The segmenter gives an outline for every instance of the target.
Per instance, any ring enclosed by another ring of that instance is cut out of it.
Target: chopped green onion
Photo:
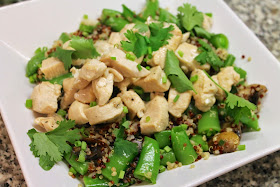
[[[173,101],[173,102],[177,102],[180,97],[180,95],[176,95],[176,96]]]
[[[134,61],[136,58],[137,57],[132,54],[128,53],[126,54],[126,58],[132,61]]]
[[[167,153],[171,151],[172,150],[169,146],[165,146],[164,149]]]
[[[90,107],[96,106],[97,104],[97,102],[93,101],[94,102],[90,102]]]
[[[178,53],[180,57],[183,57],[184,55],[184,53],[180,50],[179,49]]]
[[[88,15],[86,14],[84,14],[83,17],[83,19],[88,19]]]
[[[152,68],[149,66],[144,67],[148,70],[150,70]]]
[[[128,113],[128,108],[125,106],[123,106],[123,111],[125,114]]]
[[[81,144],[81,148],[82,150],[86,150],[87,146],[87,143],[84,141],[82,141]]]
[[[159,170],[160,173],[164,172],[166,169],[166,167],[162,165],[160,165]]]
[[[122,123],[122,127],[123,126],[127,129],[128,129],[130,124],[129,121],[126,121]]]
[[[26,108],[31,109],[32,107],[32,99],[27,99],[25,104]]]
[[[83,144],[82,143],[81,141],[77,141],[74,143],[75,147],[79,147]]]
[[[195,75],[191,77],[190,80],[192,83],[196,82],[198,79],[198,75]]]
[[[219,146],[223,146],[225,143],[225,141],[224,140],[220,140],[218,144]]]
[[[244,145],[238,145],[238,150],[245,150],[246,148],[246,146]]]
[[[33,76],[29,76],[29,82],[32,84],[36,82]]]
[[[214,15],[211,13],[205,13],[205,15],[208,15],[206,16],[212,17]]]
[[[137,67],[140,72],[142,69],[141,65],[139,64],[138,63]]]
[[[85,162],[86,153],[82,150],[81,149],[78,160],[76,161],[83,163]]]
[[[59,115],[63,117],[65,117],[67,113],[65,110],[61,109],[59,109],[57,113]]]
[[[148,50],[148,54],[152,54],[152,49],[149,45]]]
[[[151,118],[149,117],[151,116],[147,116],[146,118],[146,122],[149,122]]]
[[[165,74],[163,78],[162,76],[162,83],[167,83],[167,78]]]
[[[73,173],[74,175],[78,173],[77,172],[72,166],[69,170],[69,172]]]
[[[149,59],[145,58],[144,57],[143,62],[147,62],[148,60]]]
[[[113,60],[116,60],[116,57],[109,57]]]
[[[123,179],[125,174],[125,171],[122,170],[122,172],[121,170],[118,178]]]

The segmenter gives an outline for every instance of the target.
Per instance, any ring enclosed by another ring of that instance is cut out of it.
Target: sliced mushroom
[[[177,92],[176,89],[172,88],[170,88],[168,98],[168,110],[170,114],[177,118],[181,117],[184,112],[188,107],[191,101],[192,95],[192,91],[188,91],[181,93]],[[178,98],[176,101],[174,100],[177,96]]]
[[[123,109],[123,104],[120,97],[115,97],[107,104],[103,106],[96,106],[88,108],[85,112],[86,115],[89,120],[90,125],[93,125],[102,123],[106,123],[115,122],[119,120],[124,116]]]
[[[46,114],[51,114],[55,113],[58,107],[57,100],[58,98],[61,94],[61,90],[62,86],[57,84],[52,84],[48,82],[43,82],[34,87],[31,97],[32,101],[32,109],[37,112],[39,113]]]
[[[167,79],[166,83],[163,83],[162,81],[163,77],[167,77],[166,76],[164,72],[160,67],[161,66],[158,66],[151,68],[150,73],[148,76],[137,80],[133,83],[134,85],[139,86],[146,92],[163,92],[167,91],[170,87],[171,84],[169,80]]]
[[[73,78],[68,78],[63,80],[63,85],[64,95],[61,101],[61,108],[64,109],[68,108],[69,105],[73,103],[75,99],[74,100],[74,95],[78,90],[74,87],[74,83],[75,79]]]
[[[53,115],[48,115],[48,117],[40,117],[36,118],[34,122],[35,124],[40,126],[44,128],[47,132],[51,131],[57,128],[60,125],[56,122],[59,122],[63,120],[63,117],[57,114],[51,114]]]
[[[141,133],[145,135],[148,135],[165,130],[168,125],[169,121],[168,107],[168,103],[166,99],[164,97],[160,96],[157,96],[149,102],[146,107],[146,111],[142,118],[141,117],[140,123]]]
[[[99,61],[100,60],[92,59],[83,65],[79,73],[79,77],[85,80],[90,81],[94,80],[102,76],[105,71],[107,67],[104,63]]]
[[[125,91],[120,94],[120,96],[122,100],[127,107],[129,112],[130,119],[132,120],[136,115],[140,118],[144,115],[145,108],[145,104],[144,102],[139,95],[132,90],[128,90],[130,91]]]
[[[75,123],[81,125],[79,124],[84,124],[88,122],[88,119],[85,114],[85,110],[89,108],[90,108],[90,106],[86,104],[84,104],[78,101],[74,101],[71,105],[68,112],[68,118],[72,120],[75,120]]]
[[[92,102],[96,100],[96,98],[94,94],[92,89],[92,85],[91,84],[89,85],[85,88],[81,90],[80,90],[76,93],[74,94],[74,98],[78,101],[82,103],[86,103],[85,104]]]
[[[42,67],[40,68],[43,73],[45,77],[45,79],[50,80],[53,78],[54,78],[67,73],[68,72],[64,67],[64,63],[57,58],[53,57],[51,57],[42,61]]]

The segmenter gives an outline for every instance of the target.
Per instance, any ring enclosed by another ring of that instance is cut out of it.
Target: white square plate
[[[30,97],[32,87],[25,75],[25,65],[37,47],[50,46],[55,39],[63,32],[71,32],[77,29],[83,15],[87,14],[92,18],[96,18],[100,15],[103,8],[108,8],[121,10],[121,3],[125,4],[133,10],[140,11],[144,4],[144,0],[133,1],[129,0],[104,0],[100,1],[94,0],[35,0],[0,8],[0,61],[1,65],[0,72],[0,83],[1,87],[0,106],[1,112],[27,183],[29,187],[48,186],[76,186],[80,182],[69,177],[67,166],[62,162],[56,165],[49,171],[45,171],[39,167],[38,161],[29,150],[30,138],[25,134],[32,126],[34,118],[32,111],[25,108],[24,104],[26,99]],[[259,158],[280,149],[280,126],[277,114],[280,104],[279,96],[280,92],[279,82],[280,78],[280,64],[258,39],[225,4],[222,0],[188,0],[201,11],[214,13],[214,23],[213,32],[226,34],[230,41],[230,50],[237,58],[236,64],[248,71],[248,83],[258,83],[266,85],[268,89],[268,93],[265,99],[259,121],[262,131],[246,133],[242,136],[241,144],[246,144],[246,150],[219,156],[212,156],[208,161],[202,160],[195,163],[195,168],[189,170],[190,166],[186,166],[160,174],[155,186],[194,186],[203,183],[220,175]],[[161,0],[161,7],[168,7],[174,14],[177,7],[183,4],[184,0]],[[252,61],[248,62],[240,58],[242,54],[252,57]]]

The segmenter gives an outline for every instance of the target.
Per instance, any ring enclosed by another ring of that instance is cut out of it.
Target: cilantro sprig
[[[72,50],[65,50],[60,47],[57,47],[55,52],[52,53],[52,56],[56,57],[64,63],[64,67],[66,71],[67,70],[71,67],[72,61],[72,55],[74,51]]]
[[[63,159],[63,155],[67,153],[71,152],[72,148],[68,143],[68,142],[73,144],[76,141],[81,139],[80,133],[80,129],[69,130],[75,126],[75,122],[70,120],[65,120],[60,122],[59,121],[59,126],[55,129],[52,131],[46,133],[38,132],[34,129],[30,129],[27,134],[31,139],[32,141],[30,145],[30,149],[35,157],[39,157],[39,163],[41,167],[45,170],[50,170],[55,163],[60,161]]]
[[[75,36],[73,36],[71,42],[70,41],[70,46],[75,49],[72,56],[73,59],[76,59],[80,58],[81,59],[94,58],[98,57],[100,55],[96,50],[93,44],[93,40],[91,39],[86,39],[81,37]]]

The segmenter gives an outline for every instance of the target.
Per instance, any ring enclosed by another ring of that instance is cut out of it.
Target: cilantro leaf
[[[141,17],[145,20],[150,16],[154,19],[155,19],[157,12],[159,8],[159,4],[158,0],[146,0],[146,5],[142,13],[140,13],[140,17]]]
[[[41,48],[43,49],[40,48],[36,49],[35,53],[33,54],[35,54],[28,62],[26,68],[26,76],[28,77],[36,73],[38,69],[40,64],[41,64],[44,59],[46,59],[45,54],[45,53],[48,49],[45,47]]]
[[[60,35],[59,40],[60,40],[64,43],[70,40],[71,39],[69,35],[66,33],[64,32]]]
[[[178,16],[180,20],[182,25],[187,31],[191,31],[195,26],[202,26],[203,18],[204,20],[203,15],[202,13],[197,11],[196,7],[191,5],[192,4],[187,3],[185,4],[182,5],[184,6],[178,7],[178,11],[181,13]]]
[[[179,65],[179,61],[175,55],[173,51],[168,50],[166,55],[166,59],[165,64],[164,71],[166,74],[166,75],[171,82],[173,86],[177,91],[181,93],[186,91],[189,90],[193,90],[195,91],[191,82],[187,77],[182,70]]]
[[[56,162],[51,160],[49,155],[44,156],[43,154],[41,157],[40,155],[39,164],[43,169],[47,171],[50,170],[54,165],[55,163]]]
[[[148,49],[148,45],[146,40],[144,36],[138,33],[134,33],[132,30],[128,30],[127,33],[124,34],[129,41],[121,41],[121,45],[124,50],[127,51],[133,52],[136,56],[137,58],[141,57],[141,56],[146,54]]]
[[[167,40],[171,38],[173,35],[169,32],[174,30],[174,26],[172,25],[166,28],[164,28],[164,24],[161,22],[159,23],[151,23],[149,26],[151,32],[150,41],[150,46],[152,47],[152,51],[156,51],[161,47],[167,44],[168,44],[168,42]]]
[[[75,126],[75,122],[70,120],[66,121],[66,120],[62,121],[61,121],[58,127],[52,131],[48,132],[47,135],[50,140],[56,145],[61,153],[67,153],[71,151],[72,149],[70,145],[66,142],[74,143],[77,140],[81,138],[79,132],[80,134],[80,130],[78,129],[76,129],[68,131],[70,129],[74,127]]]
[[[93,44],[93,40],[91,39],[87,39],[76,36],[74,36],[71,41],[70,44],[71,47],[75,49],[75,50],[72,55],[72,58],[76,59],[81,58],[79,59],[96,58],[98,55],[99,57],[99,53],[96,50]]]
[[[164,9],[160,8],[160,13],[159,11],[160,16],[159,17],[159,21],[170,23],[173,23],[178,24],[179,20],[173,15],[171,13]]]
[[[53,55],[52,56],[56,57],[64,63],[64,67],[66,71],[67,70],[71,67],[72,61],[72,57],[71,59],[72,53],[75,51],[71,50],[65,50],[60,47],[57,47],[55,52],[51,54]]]
[[[218,68],[223,67],[224,63],[223,62],[216,54],[213,50],[210,45],[203,41],[204,40],[199,39],[198,41],[201,46],[199,49],[202,51],[199,55],[195,57],[195,60],[201,64],[202,65],[206,63],[209,63],[217,72],[218,70]]]
[[[141,33],[144,33],[148,31],[149,29],[148,25],[144,23],[140,22],[136,22],[135,26],[133,27],[136,29]]]

